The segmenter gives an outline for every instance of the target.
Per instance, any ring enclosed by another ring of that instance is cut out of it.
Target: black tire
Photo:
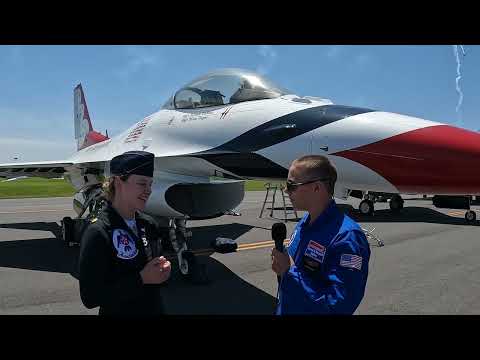
[[[404,201],[399,195],[395,195],[390,199],[390,203],[389,203],[391,211],[394,212],[398,212],[402,210],[404,205]]]
[[[196,264],[196,259],[193,253],[192,252],[187,250],[182,253],[182,257],[184,262],[183,267],[180,263],[178,264],[180,272],[183,277],[187,279],[191,278],[192,273],[194,268]]]
[[[470,210],[465,213],[465,218],[468,223],[472,223],[476,221],[476,213],[474,211]]]
[[[364,200],[360,202],[359,206],[359,210],[362,215],[373,215],[374,211],[374,205],[372,201],[370,200]]]
[[[181,271],[180,272],[184,278],[191,283],[199,285],[209,284],[210,280],[206,270],[206,266],[203,264],[199,264],[194,254],[190,251],[184,251],[182,256],[184,260],[187,264],[188,270],[187,274]]]

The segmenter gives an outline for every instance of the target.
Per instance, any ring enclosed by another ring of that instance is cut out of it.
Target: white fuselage
[[[155,170],[156,177],[161,178],[175,177],[179,175],[192,176],[197,180],[214,175],[222,169],[201,158],[193,157],[189,155],[214,149],[251,130],[277,118],[306,109],[332,104],[327,100],[311,100],[307,102],[291,101],[297,97],[289,95],[274,99],[261,100],[209,108],[189,110],[161,110],[143,119],[122,133],[107,141],[93,145],[75,154],[71,160],[76,163],[82,163],[107,161],[117,155],[129,150],[144,150],[154,153],[156,157]],[[363,189],[382,192],[399,192],[395,186],[378,173],[359,163],[333,154],[379,141],[406,132],[429,126],[439,125],[439,123],[387,112],[369,112],[352,116],[327,124],[285,141],[256,151],[260,155],[287,169],[295,158],[308,154],[324,154],[336,165],[339,176],[337,184],[338,194],[343,189]],[[108,165],[104,171],[108,175]],[[264,179],[269,177],[257,176]]]

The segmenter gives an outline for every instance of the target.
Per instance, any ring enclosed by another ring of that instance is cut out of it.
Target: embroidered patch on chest
[[[120,229],[114,229],[112,238],[114,246],[117,251],[117,257],[124,259],[131,259],[135,257],[138,253],[138,249],[136,247],[135,242],[130,236],[126,230]]]
[[[314,241],[310,240],[305,251],[305,255],[321,263],[323,263],[324,258],[325,256],[326,248],[318,243]]]
[[[342,254],[341,257],[340,262],[340,266],[361,270],[362,264],[362,257],[357,255],[347,254]]]

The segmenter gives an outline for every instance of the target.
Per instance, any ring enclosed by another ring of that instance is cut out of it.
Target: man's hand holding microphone
[[[272,251],[271,255],[272,261],[272,269],[277,275],[277,279],[280,283],[281,276],[287,272],[292,264],[293,264],[293,260],[285,250],[284,244],[283,244],[286,238],[286,227],[284,223],[275,223],[272,227],[271,234],[272,232],[272,237],[275,243],[275,247]]]

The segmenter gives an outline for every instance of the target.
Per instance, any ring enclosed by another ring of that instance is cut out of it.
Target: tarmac
[[[370,239],[371,255],[366,295],[355,313],[361,315],[480,314],[480,221],[468,225],[464,218],[465,210],[434,209],[431,200],[418,195],[404,196],[405,207],[400,214],[391,214],[387,203],[376,203],[374,216],[363,216],[357,211],[359,199],[336,200],[340,207],[364,228],[373,232],[385,245],[380,247],[374,239]],[[168,314],[205,315],[271,315],[274,311],[277,292],[277,279],[271,269],[270,252],[273,246],[270,232],[272,224],[283,220],[283,208],[276,206],[270,218],[271,209],[265,209],[262,219],[258,217],[265,197],[265,191],[246,192],[244,200],[236,210],[241,216],[226,215],[216,219],[187,222],[193,234],[191,246],[208,273],[208,284],[194,284],[180,276],[175,260],[171,278],[163,288],[165,307]],[[80,299],[76,268],[79,248],[66,246],[60,239],[60,220],[65,216],[74,216],[71,198],[0,199],[0,314],[45,315],[96,315],[99,309],[85,309]],[[217,237],[227,237],[235,240],[239,246],[236,252],[223,254],[213,252],[209,243]],[[296,224],[295,216],[290,215],[287,224],[288,238]],[[471,210],[480,211],[480,206],[473,206]]]

